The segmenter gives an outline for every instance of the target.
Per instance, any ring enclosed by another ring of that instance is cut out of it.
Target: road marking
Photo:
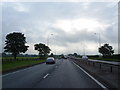
[[[34,67],[27,67],[27,68],[19,70],[12,72],[2,75],[0,75],[0,77],[3,77],[9,75],[16,73],[27,70],[32,68]]]
[[[20,72],[21,71],[23,71],[31,68],[32,67],[28,67],[28,68],[20,70],[13,72],[0,76],[1,77],[3,77],[9,75]]]
[[[9,75],[22,71],[26,70],[24,69],[25,70],[21,70],[13,72],[6,74],[0,76],[1,77],[3,77]]]
[[[58,67],[57,65],[56,68]]]
[[[82,68],[78,65],[73,62],[74,66],[75,65],[85,73],[92,79],[99,85],[103,88],[107,90],[108,90],[106,87],[93,77]]]
[[[49,74],[47,74],[42,78],[46,78]]]

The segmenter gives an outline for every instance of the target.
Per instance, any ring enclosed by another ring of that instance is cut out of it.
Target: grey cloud
[[[85,42],[89,41],[94,42],[98,41],[98,37],[97,39],[93,32],[89,32],[86,30],[78,31],[73,34],[69,34],[69,32],[66,32],[62,30],[55,28],[51,28],[51,32],[53,32],[54,30],[55,36],[55,40],[56,44],[63,45],[61,46],[66,46],[70,44],[71,43],[78,43],[83,41],[87,41]]]
[[[113,15],[114,15],[115,8],[113,7],[107,7],[107,4],[109,4],[108,2],[104,3],[106,2],[97,3],[99,2],[94,3],[96,2],[88,4],[86,4],[86,5],[88,8],[86,9],[82,8],[86,6],[85,5],[85,3],[80,3],[82,2],[76,3],[69,2],[65,3],[66,2],[62,3],[58,2],[57,3],[53,2],[54,3],[48,2],[49,3],[43,2],[38,2],[40,3],[35,2],[33,3],[28,2],[24,3],[21,3],[27,6],[26,7],[30,8],[30,9],[29,13],[23,13],[19,13],[17,14],[18,16],[22,14],[24,14],[24,17],[27,19],[27,17],[29,18],[33,18],[35,19],[40,18],[42,20],[44,19],[51,20],[59,18],[73,18],[84,17],[88,16],[93,17],[95,16],[97,19],[97,17],[101,19],[106,18],[106,19],[112,16]],[[11,8],[10,12],[9,11],[8,9],[7,12],[9,12],[9,13],[11,12],[12,14],[11,10],[12,10]],[[107,15],[106,13],[107,10]],[[25,14],[26,14],[26,18],[25,15]]]
[[[86,30],[81,31],[77,31],[73,34],[67,33],[65,31],[58,28],[53,27],[50,25],[56,21],[56,20],[61,19],[69,19],[86,17],[93,18],[97,19],[99,22],[109,24],[117,21],[115,21],[116,16],[115,18],[116,7],[112,6],[112,5],[108,7],[107,5],[112,3],[108,3],[102,2],[103,3],[96,2],[87,4],[79,2],[80,3],[71,3],[73,2],[66,3],[60,2],[62,3],[56,2],[58,3],[52,2],[54,3],[49,2],[45,3],[45,2],[25,2],[20,4],[23,6],[29,9],[29,12],[19,12],[14,9],[14,4],[10,3],[6,3],[2,13],[3,17],[2,25],[3,27],[2,31],[3,44],[5,39],[6,34],[7,34],[14,31],[22,32],[26,35],[28,44],[31,43],[35,43],[42,42],[46,43],[47,37],[48,34],[53,33],[54,35],[54,39],[52,36],[55,45],[68,47],[71,43],[76,43],[84,41],[88,42],[90,41],[94,43],[97,41],[98,41],[98,37],[93,34],[99,31],[100,31],[99,27],[96,31],[96,32],[89,32]],[[112,27],[110,27],[104,32],[102,32],[103,37],[101,37],[101,40],[104,42],[110,41],[111,43],[115,43],[117,42],[113,39],[116,39],[116,33],[115,28],[113,31]],[[7,6],[8,4],[12,4],[8,7]],[[86,5],[87,7],[87,8],[85,7]]]
[[[115,26],[111,26],[108,28],[107,28],[105,32],[101,33],[101,36],[102,42],[107,43],[118,44],[118,32],[117,25]],[[113,28],[116,27],[115,29]]]

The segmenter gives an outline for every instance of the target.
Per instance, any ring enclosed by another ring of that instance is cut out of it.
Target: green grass
[[[96,60],[100,60],[113,61],[120,62],[120,60],[118,59],[106,58],[89,58],[91,59]]]
[[[40,59],[36,60],[31,60],[31,57],[29,57],[30,59],[29,61],[28,57],[17,57],[19,60],[14,60],[16,61],[12,60],[14,61],[6,61],[2,62],[2,71],[6,71],[15,69],[23,67],[28,66],[35,64],[42,63],[40,62],[45,62],[45,60],[38,60]],[[35,59],[37,57],[32,57],[32,59]],[[24,60],[20,60],[21,59],[23,59],[24,58]],[[3,58],[5,59],[8,57]],[[10,59],[9,57],[8,59]],[[11,58],[12,58],[12,57],[11,56]],[[26,61],[26,59],[27,59],[27,60]]]
[[[17,57],[16,59],[20,60],[23,59],[38,59],[40,57]],[[2,57],[2,60],[4,60],[15,59],[13,57]]]

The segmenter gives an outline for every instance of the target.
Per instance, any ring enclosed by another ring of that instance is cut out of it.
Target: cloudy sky
[[[52,50],[51,52],[58,54],[67,54],[76,52],[77,53],[81,55],[83,55],[85,50],[85,54],[98,54],[98,50],[99,44],[103,45],[103,44],[107,43],[112,46],[116,54],[118,51],[118,7],[117,2],[4,2],[0,5],[2,8],[2,47],[4,47],[4,43],[6,35],[13,32],[21,32],[25,34],[27,45],[29,45],[29,50],[25,53],[33,54],[37,54],[38,52],[34,50],[34,44],[41,43],[47,44]],[[100,43],[99,41],[100,38]]]

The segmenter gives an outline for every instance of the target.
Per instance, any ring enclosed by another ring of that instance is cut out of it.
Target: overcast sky
[[[4,47],[4,43],[6,35],[13,32],[21,32],[25,35],[27,43],[28,46],[29,44],[29,50],[25,53],[33,54],[37,54],[38,52],[34,50],[34,44],[42,43],[46,44],[50,45],[49,46],[52,50],[51,52],[58,54],[67,54],[76,52],[77,53],[81,55],[83,55],[85,50],[85,54],[98,54],[99,38],[99,34],[100,36],[101,45],[107,43],[112,46],[116,54],[118,51],[118,7],[117,2],[5,2],[1,5],[2,9],[2,47]]]

